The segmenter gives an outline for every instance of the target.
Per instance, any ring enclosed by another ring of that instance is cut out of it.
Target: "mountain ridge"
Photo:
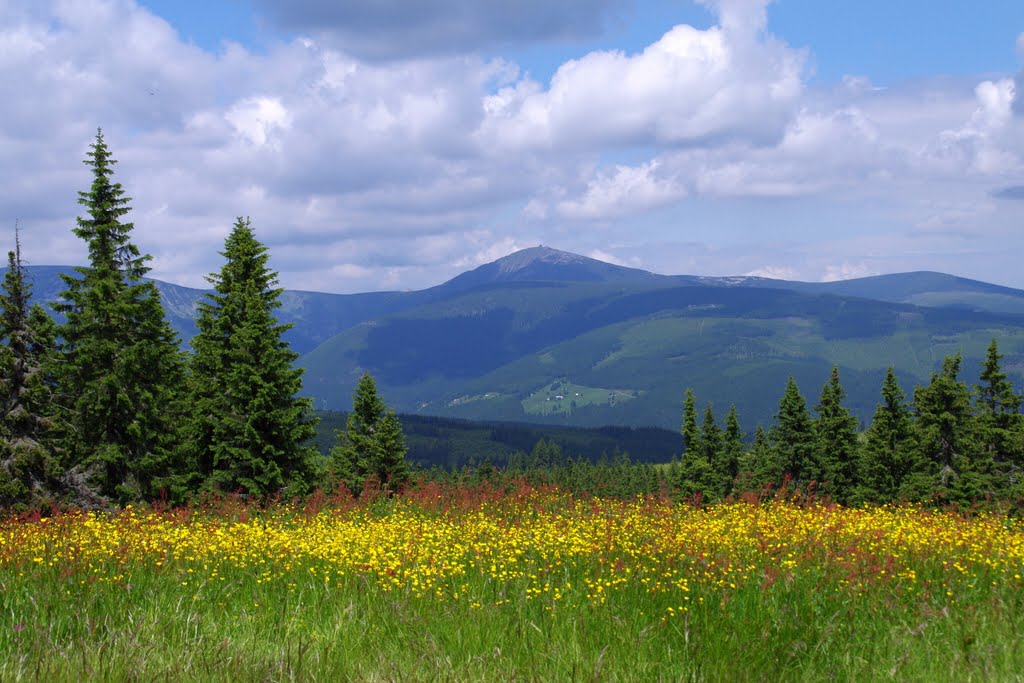
[[[282,294],[279,319],[294,326],[285,335],[306,371],[304,390],[320,408],[346,409],[359,374],[373,372],[385,398],[399,410],[473,419],[536,421],[583,426],[611,424],[676,428],[679,396],[687,385],[721,408],[734,401],[748,421],[768,423],[787,374],[796,376],[813,406],[814,390],[835,362],[841,367],[851,406],[862,420],[870,416],[887,363],[896,367],[909,397],[915,383],[925,383],[946,353],[963,352],[968,383],[990,338],[998,337],[1014,378],[1024,378],[1024,291],[930,271],[876,276],[832,283],[793,282],[748,276],[659,275],[541,246],[511,254],[422,291],[337,294],[288,290]],[[186,344],[195,332],[194,313],[206,291],[156,280],[169,319]],[[30,266],[36,300],[54,301],[63,289],[58,266]]]

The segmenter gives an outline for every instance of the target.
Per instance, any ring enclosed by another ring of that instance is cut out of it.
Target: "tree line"
[[[0,295],[0,460],[0,507],[11,508],[70,504],[85,507],[115,506],[142,500],[179,502],[204,492],[220,491],[261,497],[302,495],[317,487],[348,483],[356,490],[381,471],[379,459],[402,460],[405,451],[400,425],[376,394],[371,376],[363,376],[349,423],[326,463],[310,444],[316,424],[310,399],[300,397],[302,370],[293,366],[297,356],[281,338],[288,325],[279,324],[273,312],[280,306],[277,274],[268,267],[268,249],[256,239],[249,218],[238,218],[224,244],[222,269],[206,278],[214,289],[199,306],[191,354],[185,352],[166,318],[155,283],[146,279],[149,259],[131,240],[130,200],[113,176],[114,160],[99,130],[85,161],[92,173],[92,186],[77,197],[84,210],[72,232],[88,246],[88,264],[62,276],[65,288],[54,307],[66,320],[58,326],[41,304],[33,304],[17,233]],[[380,483],[399,487],[405,470],[396,466]]]
[[[734,406],[727,413],[724,430],[718,423],[710,403],[699,420],[694,392],[685,393],[682,422],[683,456],[672,467],[671,483],[683,493],[715,500],[742,492],[784,488],[813,491],[841,503],[904,501],[968,503],[994,497],[1024,499],[1024,420],[1019,410],[1023,401],[1002,369],[997,341],[991,340],[977,385],[970,387],[960,377],[961,355],[948,356],[927,385],[917,386],[908,402],[890,366],[881,388],[881,399],[866,430],[859,432],[857,420],[843,404],[845,396],[837,366],[833,368],[812,411],[790,376],[769,430],[758,425],[749,444],[744,444]]]

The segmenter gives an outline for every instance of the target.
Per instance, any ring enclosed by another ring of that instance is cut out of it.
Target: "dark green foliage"
[[[714,468],[703,443],[701,429],[697,422],[696,401],[693,391],[688,388],[685,393],[683,414],[682,433],[684,449],[678,473],[678,480],[672,484],[687,498],[699,495],[706,497],[714,497],[717,493]],[[717,431],[712,413],[709,430]],[[704,421],[708,421],[706,412]]]
[[[805,401],[793,377],[789,376],[769,437],[772,447],[771,465],[764,474],[770,475],[770,481],[776,485],[781,484],[786,477],[799,486],[806,484],[816,473],[814,454],[815,441],[813,424]]]
[[[723,495],[729,495],[732,491],[736,479],[740,471],[740,462],[744,453],[743,437],[735,405],[731,405],[726,418],[725,429],[723,433],[722,443],[718,458],[714,461],[716,473],[723,486]]]
[[[821,483],[823,492],[839,502],[848,502],[856,482],[857,472],[857,420],[843,404],[845,393],[841,385],[838,367],[833,366],[829,381],[824,385],[819,402],[815,407],[818,416],[814,423],[815,443],[813,479]]]
[[[915,499],[920,499],[920,493],[910,490],[903,492],[904,482],[910,471],[916,447],[910,411],[904,403],[904,394],[897,381],[894,370],[890,366],[881,390],[882,402],[878,404],[867,432],[861,455],[859,471],[860,483],[856,498],[874,502],[883,502],[893,500],[902,495]]]
[[[1014,390],[1001,366],[1002,356],[999,352],[996,340],[992,339],[987,351],[980,376],[981,383],[975,387],[975,395],[979,446],[984,458],[990,461],[1003,479],[1016,476],[1024,466],[1024,453],[1021,448],[1022,417],[1020,413],[1022,398]]]
[[[740,475],[737,484],[738,490],[760,490],[767,486],[776,485],[777,480],[781,477],[781,473],[777,471],[776,462],[768,435],[762,425],[758,424],[755,430],[754,436],[750,446],[742,456],[740,464]]]
[[[709,498],[719,499],[724,497],[727,483],[726,474],[720,463],[722,447],[722,433],[716,422],[712,404],[708,403],[706,407],[701,425],[700,440],[700,448],[703,458],[711,467],[711,473],[707,480],[702,482],[702,489]]]
[[[31,287],[25,276],[20,253],[20,245],[16,234],[15,250],[9,253],[9,263],[0,294],[0,339],[5,344],[0,347],[0,507],[41,507],[53,501],[59,492],[62,468],[54,449],[53,390],[54,384],[52,371],[56,339],[54,323],[39,305],[29,306]]]
[[[180,406],[177,392],[183,384],[183,364],[175,333],[166,321],[155,285],[141,280],[148,270],[147,259],[129,238],[133,225],[120,220],[131,210],[121,185],[111,180],[114,162],[99,131],[86,162],[94,176],[89,192],[79,192],[79,203],[86,208],[87,216],[78,218],[74,234],[87,243],[90,264],[75,269],[77,275],[62,275],[66,288],[57,309],[66,314],[66,322],[60,330],[62,356],[59,372],[64,443],[75,480],[93,488],[100,495],[120,503],[158,495],[162,482],[173,468],[170,458]]]
[[[375,381],[369,373],[363,373],[353,397],[353,410],[348,416],[346,431],[337,431],[338,445],[331,450],[331,464],[334,480],[345,484],[355,496],[361,493],[369,478],[373,476],[382,490],[392,492],[401,490],[408,479],[408,465],[405,459],[406,449],[400,422],[394,412],[388,408],[377,392]]]
[[[687,388],[685,394],[683,412],[683,418],[681,430],[684,452],[695,452],[699,450],[700,435],[697,420],[696,401],[693,389]]]
[[[991,460],[978,455],[976,435],[968,386],[958,379],[962,358],[958,354],[944,359],[941,372],[933,373],[930,385],[915,388],[914,407],[919,448],[918,457],[912,469],[918,481],[923,475],[932,476],[933,491],[944,497],[960,502],[983,495],[987,485],[985,479],[990,472]]]
[[[301,494],[314,486],[313,448],[305,444],[315,435],[315,420],[311,414],[311,400],[300,397],[302,370],[293,366],[297,355],[281,337],[288,325],[279,324],[275,316],[282,290],[275,287],[278,275],[268,268],[268,249],[256,239],[248,219],[238,218],[224,245],[225,264],[219,272],[208,277],[215,290],[200,306],[191,368],[191,418],[186,426],[185,457],[196,480],[204,487],[259,496]]]

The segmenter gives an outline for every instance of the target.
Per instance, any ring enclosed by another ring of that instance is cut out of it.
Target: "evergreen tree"
[[[393,410],[389,410],[378,394],[373,377],[367,372],[361,377],[353,397],[353,410],[348,414],[346,431],[335,432],[339,443],[331,451],[332,468],[335,479],[346,484],[353,494],[360,495],[368,477],[373,474],[384,491],[400,491],[408,479],[408,465],[405,459],[406,449],[400,423]]]
[[[690,498],[698,494],[706,495],[714,493],[714,471],[702,444],[700,429],[697,420],[696,402],[694,392],[689,388],[685,391],[682,432],[684,449],[679,470],[679,478],[673,483],[683,497]]]
[[[767,433],[761,424],[757,424],[754,436],[749,448],[741,455],[738,490],[745,491],[755,491],[760,490],[767,486],[775,484],[781,479],[781,471],[776,468],[777,461],[773,456],[771,445]]]
[[[697,418],[696,402],[694,393],[691,388],[687,388],[685,393],[683,413],[683,419],[681,431],[683,440],[684,452],[695,452],[699,450],[699,443],[700,439]]]
[[[1024,454],[1021,450],[1022,417],[1020,413],[1022,398],[1018,395],[1002,370],[1000,362],[1003,356],[999,353],[997,343],[993,337],[988,349],[980,377],[981,383],[975,387],[976,408],[980,445],[985,458],[991,461],[1004,481],[1024,467]]]
[[[58,491],[62,469],[53,449],[53,382],[52,365],[56,341],[55,324],[39,305],[29,305],[31,289],[21,261],[20,244],[16,228],[15,249],[9,253],[9,262],[0,297],[0,339],[6,344],[0,347],[0,507],[39,507],[53,500]]]
[[[734,483],[740,471],[740,462],[744,453],[743,437],[735,405],[731,405],[727,415],[720,456],[715,463],[716,471],[720,480],[723,484],[723,495],[729,495],[732,491]]]
[[[937,492],[957,502],[980,498],[988,488],[989,461],[977,454],[974,426],[969,389],[958,377],[961,366],[961,355],[945,357],[941,372],[933,373],[929,386],[915,388],[914,403],[920,456],[914,469],[918,474],[931,473]]]
[[[814,424],[815,442],[814,469],[810,477],[822,483],[823,491],[839,502],[845,503],[849,501],[856,483],[857,467],[857,420],[842,403],[846,393],[841,385],[838,367],[833,366],[828,382],[824,385],[819,402],[815,407],[818,416]]]
[[[712,405],[709,401],[706,407],[701,425],[700,440],[700,448],[703,458],[710,466],[710,471],[706,481],[700,482],[704,491],[715,498],[724,497],[727,483],[726,474],[721,466],[722,436],[721,431],[716,422]]]
[[[183,362],[174,332],[166,320],[155,284],[141,279],[148,271],[147,260],[129,238],[133,225],[121,220],[131,209],[121,185],[111,180],[115,163],[99,131],[85,162],[94,176],[89,192],[79,192],[79,203],[86,208],[87,216],[78,218],[73,233],[87,243],[90,264],[76,269],[77,275],[61,275],[67,288],[58,307],[68,318],[60,331],[62,356],[59,375],[65,442],[73,477],[86,479],[100,495],[122,502],[156,495],[169,468],[180,404],[177,392],[183,381]]]
[[[264,497],[275,493],[302,494],[315,483],[312,465],[315,450],[306,443],[315,435],[315,419],[311,418],[312,400],[296,396],[301,389],[302,368],[292,367],[298,356],[281,336],[291,325],[278,323],[274,313],[283,290],[276,287],[278,274],[268,268],[269,250],[257,240],[248,219],[238,218],[224,244],[225,263],[219,272],[208,277],[214,289],[199,306],[190,381],[192,416],[186,428],[185,456],[203,486]]]
[[[886,502],[894,500],[903,495],[909,498],[920,499],[919,495],[903,488],[913,462],[915,445],[910,411],[904,403],[904,394],[899,385],[893,368],[889,367],[881,390],[882,402],[878,404],[867,432],[860,461],[858,498],[874,502]]]
[[[799,390],[794,378],[790,376],[770,433],[770,438],[774,463],[768,472],[774,477],[780,477],[772,482],[778,484],[785,475],[789,475],[797,486],[804,484],[815,475],[814,450],[814,430],[805,400]]]

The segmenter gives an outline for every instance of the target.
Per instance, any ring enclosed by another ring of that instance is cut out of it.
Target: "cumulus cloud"
[[[630,55],[620,51],[595,51],[560,66],[547,89],[527,78],[509,85],[483,100],[488,117],[481,134],[499,149],[513,148],[651,144],[690,145],[737,138],[766,144],[779,138],[803,90],[804,54],[775,41],[759,41],[718,26],[703,30],[680,24],[638,54]]]
[[[781,280],[799,280],[800,276],[799,271],[791,267],[786,266],[766,265],[743,273],[744,276],[759,277]]]
[[[373,60],[457,54],[504,46],[530,44],[558,39],[593,37],[602,33],[606,23],[623,13],[627,4],[624,0],[508,0],[501,2],[480,2],[476,0],[420,0],[412,3],[401,0],[292,0],[288,2],[273,0],[257,0],[257,4],[270,22],[286,29],[310,34],[346,53]]]
[[[840,264],[827,266],[820,278],[822,282],[829,282],[866,277],[879,274],[869,266],[863,263],[852,263],[844,262]]]
[[[685,188],[677,183],[670,177],[666,177],[659,173],[659,162],[652,161],[637,167],[619,166],[590,180],[585,190],[580,197],[559,202],[556,209],[563,217],[574,219],[603,219],[632,214],[678,200],[687,194]]]
[[[172,26],[132,0],[15,0],[0,5],[0,226],[7,236],[16,218],[23,228],[25,254],[32,263],[81,263],[85,251],[69,229],[80,210],[74,199],[91,181],[81,161],[99,125],[119,163],[116,175],[133,199],[136,241],[154,256],[154,276],[195,286],[220,265],[218,253],[236,215],[249,215],[286,287],[343,291],[429,286],[521,247],[545,243],[663,272],[713,274],[748,272],[809,279],[852,272],[859,264],[878,272],[912,263],[870,253],[881,245],[900,255],[924,251],[935,269],[997,268],[1018,272],[1011,258],[1019,216],[1015,198],[1021,182],[1024,139],[1017,86],[1010,76],[923,82],[880,90],[861,78],[818,87],[806,84],[808,54],[771,35],[767,2],[755,0],[706,0],[716,19],[711,27],[672,26],[641,50],[582,52],[556,69],[549,83],[534,81],[508,60],[486,58],[471,50],[598,33],[625,6],[618,1],[502,4],[443,0],[426,3],[265,3],[271,26],[286,26],[304,35],[266,44],[259,53],[230,42],[211,52],[184,41]],[[875,232],[836,251],[802,248],[832,231]],[[418,16],[463,18],[437,29],[438,43],[413,20]],[[965,243],[985,254],[964,256]]]

